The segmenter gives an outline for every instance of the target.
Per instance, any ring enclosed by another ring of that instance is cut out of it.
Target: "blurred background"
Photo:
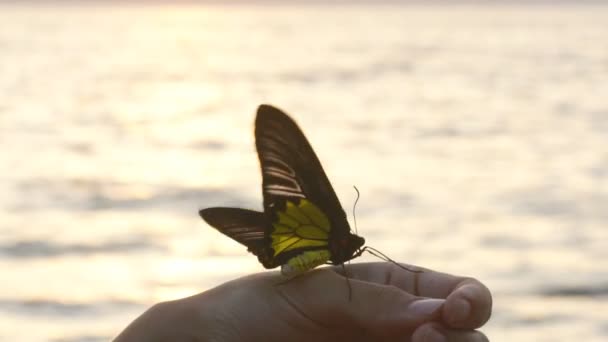
[[[298,121],[318,154],[349,216],[357,187],[362,191],[357,211],[359,233],[372,245],[395,259],[451,273],[477,277],[489,286],[495,297],[494,315],[484,330],[492,341],[607,341],[608,332],[608,4],[575,2],[513,3],[497,1],[439,4],[358,2],[354,4],[246,4],[240,3],[208,4],[148,2],[39,2],[0,2],[0,341],[92,342],[109,340],[151,304],[198,293],[231,279],[264,269],[244,248],[206,225],[196,214],[199,208],[224,205],[261,209],[261,179],[253,138],[254,113],[259,103],[271,103],[284,109]]]

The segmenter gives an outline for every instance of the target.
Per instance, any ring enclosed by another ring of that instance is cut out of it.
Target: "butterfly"
[[[269,105],[262,105],[258,108],[255,123],[255,142],[262,172],[263,212],[238,208],[220,207],[207,208],[199,211],[200,216],[210,225],[226,235],[247,247],[249,252],[253,253],[265,268],[270,269],[281,266],[281,273],[288,276],[297,275],[324,264],[339,265],[359,256],[366,250],[374,255],[380,252],[368,246],[364,247],[365,239],[352,232],[343,209],[312,147],[299,127],[289,116],[279,109]]]

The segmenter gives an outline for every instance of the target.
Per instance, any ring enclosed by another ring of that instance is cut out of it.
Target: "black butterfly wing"
[[[346,215],[313,149],[296,123],[286,114],[277,108],[267,105],[261,105],[258,109],[255,127],[256,146],[262,170],[264,205],[265,210],[270,210],[271,206],[289,200],[307,198],[315,203],[327,214],[332,214],[336,220],[342,220],[347,224]]]
[[[269,222],[276,223],[278,214],[289,214],[295,210],[307,214],[299,222],[300,226],[310,221],[316,221],[313,227],[294,235],[303,239],[309,239],[310,244],[294,241],[293,247],[302,245],[303,250],[328,249],[327,240],[337,236],[346,236],[351,232],[345,213],[324,171],[318,158],[301,130],[291,118],[279,109],[268,105],[261,105],[258,109],[255,127],[256,146],[262,170],[264,206]],[[320,224],[325,218],[321,216],[326,216],[329,225]],[[326,237],[325,246],[319,241]],[[288,204],[291,208],[285,209]]]
[[[273,268],[277,266],[272,257],[266,233],[270,226],[265,214],[260,212],[237,208],[214,207],[200,210],[199,214],[207,223],[226,235],[247,247],[249,251],[256,255],[265,268]]]

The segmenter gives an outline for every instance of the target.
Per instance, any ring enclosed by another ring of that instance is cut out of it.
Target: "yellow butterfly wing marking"
[[[272,224],[274,229],[270,235],[272,240],[272,247],[274,250],[274,258],[280,254],[303,248],[314,247],[328,247],[328,240],[331,227],[327,216],[316,206],[311,202],[306,199],[301,199],[298,205],[291,202],[287,202],[284,211],[278,211],[278,220]],[[305,251],[289,259],[282,269],[284,273],[301,272],[315,267],[328,261],[331,256],[328,248],[322,249]]]

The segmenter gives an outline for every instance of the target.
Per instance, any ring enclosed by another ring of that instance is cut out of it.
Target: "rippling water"
[[[197,216],[198,208],[221,205],[261,208],[260,178],[252,131],[255,107],[262,102],[274,103],[291,113],[307,133],[346,209],[354,203],[353,183],[363,192],[358,208],[359,231],[371,244],[397,259],[457,274],[473,275],[488,284],[495,296],[494,317],[485,330],[493,341],[604,341],[608,336],[608,181],[608,7],[598,6],[321,6],[67,5],[0,5],[0,207],[0,341],[106,341],[152,303],[197,293],[234,277],[263,270],[244,249],[205,225]]]

